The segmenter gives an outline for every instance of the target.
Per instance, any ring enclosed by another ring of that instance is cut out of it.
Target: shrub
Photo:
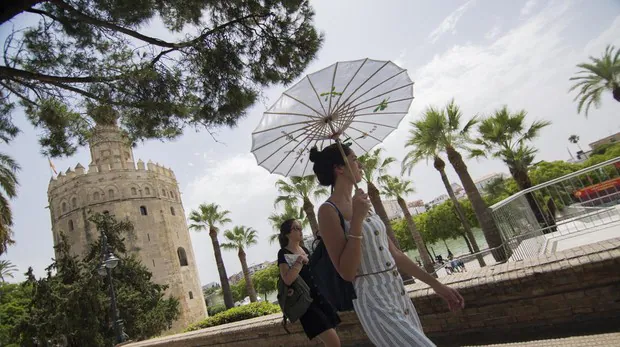
[[[215,304],[217,305],[210,306],[207,308],[208,314],[210,317],[215,315],[226,310],[226,308],[224,304]]]
[[[256,302],[250,304],[234,308],[218,313],[199,322],[191,325],[186,330],[186,332],[202,329],[210,327],[234,322],[276,313],[281,312],[280,308],[278,305],[266,302]]]

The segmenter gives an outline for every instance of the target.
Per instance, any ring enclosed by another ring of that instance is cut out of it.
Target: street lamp
[[[107,276],[110,287],[109,291],[111,299],[111,306],[112,316],[114,323],[114,327],[117,343],[122,343],[124,340],[123,322],[119,319],[119,315],[113,281],[112,280],[112,270],[117,266],[120,261],[113,253],[108,251],[107,236],[102,231],[102,260],[100,265],[97,270],[97,273],[102,276]]]

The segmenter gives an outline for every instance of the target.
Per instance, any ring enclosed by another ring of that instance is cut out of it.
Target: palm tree
[[[219,226],[232,222],[227,216],[230,212],[226,210],[220,210],[220,206],[216,204],[212,203],[210,204],[200,204],[197,210],[191,212],[189,218],[192,223],[190,224],[189,228],[197,231],[208,230],[211,238],[217,267],[219,274],[225,305],[228,309],[234,307],[234,303],[224,264],[221,253],[218,237]]]
[[[576,144],[581,151],[583,152],[583,151],[579,144],[580,137],[578,135],[572,134],[574,135],[570,135],[570,137],[568,139],[569,142],[573,144]]]
[[[314,175],[309,175],[307,176],[296,176],[290,177],[288,181],[280,179],[276,182],[276,187],[281,195],[275,200],[275,206],[282,202],[295,205],[301,201],[303,210],[309,222],[313,234],[316,238],[318,231],[318,224],[314,210],[314,206],[311,201],[311,197],[318,198],[329,195],[325,187],[319,186],[317,181]]]
[[[10,261],[6,260],[0,260],[0,282],[5,282],[7,277],[8,278],[14,278],[13,273],[17,270],[16,266],[11,263]]]
[[[221,244],[221,247],[226,250],[237,250],[245,281],[246,289],[252,303],[257,301],[257,296],[252,281],[247,264],[246,255],[244,249],[253,245],[257,244],[257,231],[249,227],[241,226],[236,226],[231,230],[227,230],[224,232],[224,236],[229,242]]]
[[[307,227],[309,223],[307,217],[306,219],[302,209],[290,203],[284,203],[284,211],[280,213],[275,212],[270,215],[268,219],[273,228],[276,232],[269,237],[269,243],[272,244],[278,239],[279,231],[281,224],[285,221],[291,219],[299,220],[303,228]]]
[[[475,149],[470,153],[475,157],[481,156],[485,157],[489,155],[502,160],[508,167],[511,174],[520,190],[532,187],[532,182],[528,174],[528,170],[534,160],[537,149],[526,144],[532,141],[539,135],[541,130],[552,123],[548,121],[534,121],[529,127],[524,123],[527,113],[524,109],[513,114],[508,110],[507,106],[503,106],[481,122],[478,128],[480,135],[473,143],[482,146],[482,149]],[[527,193],[526,198],[539,223],[547,224],[544,216],[533,194]]]
[[[18,164],[9,156],[3,153],[0,153],[0,235],[0,255],[6,252],[9,245],[14,244],[14,240],[12,238],[12,229],[13,221],[11,208],[8,200],[16,196],[16,188],[18,184],[16,173],[20,168]]]
[[[620,103],[620,48],[614,53],[615,46],[607,45],[605,52],[601,58],[595,58],[590,56],[591,63],[584,63],[576,65],[583,70],[577,72],[576,76],[570,78],[571,81],[578,81],[570,88],[569,92],[578,89],[578,93],[574,100],[579,100],[578,105],[578,112],[580,114],[585,104],[585,114],[587,118],[589,107],[593,104],[597,109],[600,105],[601,94],[605,91],[611,91],[614,99]]]
[[[485,185],[483,189],[484,193],[490,201],[494,201],[503,195],[508,193],[506,186],[506,181],[504,177],[499,176],[494,178]]]
[[[463,226],[466,241],[468,241],[468,246],[471,246],[470,252],[477,254],[480,250],[468,220],[461,204],[455,194],[445,171],[445,163],[439,154],[438,142],[435,138],[429,137],[430,133],[423,128],[419,128],[417,123],[413,123],[409,138],[405,146],[413,148],[406,155],[401,165],[401,175],[406,171],[410,174],[414,166],[423,159],[427,160],[432,159],[434,167],[439,173],[445,188],[454,206],[456,214]],[[478,254],[477,259],[481,267],[487,266],[482,255]]]
[[[406,203],[402,196],[409,194],[414,192],[411,181],[403,180],[393,176],[383,175],[381,179],[382,194],[388,197],[396,199],[403,212],[413,239],[419,252],[425,270],[429,273],[434,274],[434,268],[433,263],[429,254],[427,251],[424,241],[413,220]]]
[[[367,183],[367,193],[375,211],[379,216],[385,225],[387,234],[395,245],[400,249],[400,246],[396,238],[386,211],[381,199],[381,195],[379,190],[374,183],[375,179],[380,180],[386,173],[388,166],[397,160],[393,157],[382,158],[383,148],[378,148],[373,151],[365,154],[359,157],[358,160],[363,167],[364,179]]]
[[[502,245],[502,238],[486,204],[476,186],[458,149],[470,150],[469,145],[472,141],[468,134],[471,128],[477,124],[477,118],[473,117],[461,128],[462,112],[452,99],[443,110],[430,106],[424,112],[421,120],[412,123],[413,130],[423,133],[424,141],[429,148],[434,148],[439,152],[445,151],[449,161],[457,174],[470,201],[485,237],[496,261],[505,261],[508,257]]]

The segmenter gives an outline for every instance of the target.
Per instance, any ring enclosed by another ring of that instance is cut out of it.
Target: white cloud
[[[402,68],[405,68],[405,63],[407,54],[407,50],[405,49],[404,49],[400,51],[399,56],[395,59],[393,61],[394,63]]]
[[[581,115],[576,115],[576,107],[567,91],[570,86],[568,79],[574,72],[574,66],[592,52],[596,55],[610,42],[620,35],[620,17],[606,30],[584,47],[574,42],[564,31],[572,20],[567,13],[570,5],[559,1],[531,17],[527,22],[499,36],[488,44],[458,44],[441,53],[435,55],[431,61],[409,72],[416,83],[416,98],[405,121],[385,142],[387,153],[401,160],[406,152],[402,145],[406,140],[410,120],[418,118],[427,105],[442,106],[453,97],[460,106],[466,120],[476,114],[488,114],[501,105],[507,104],[513,110],[526,109],[530,115],[529,119],[547,119],[553,122],[552,129],[544,129],[541,138],[534,144],[540,149],[539,160],[557,160],[566,157],[566,139],[572,132],[580,132],[592,139],[606,135],[606,123],[616,123],[609,108],[602,107],[597,118],[590,116],[587,120]],[[412,178],[418,190],[418,196],[426,200],[442,193],[439,178],[433,168],[424,162],[414,168]],[[495,171],[506,172],[505,166],[498,160],[467,161],[473,179]],[[449,172],[453,181],[458,182],[456,176]],[[608,103],[609,107],[614,107],[612,98]],[[395,167],[391,174],[396,174],[399,168]]]
[[[501,29],[499,25],[494,25],[491,30],[485,34],[485,38],[489,40],[492,40],[496,38],[500,33],[500,29]]]
[[[535,6],[536,6],[537,0],[528,0],[521,10],[520,13],[522,17],[529,15]]]
[[[223,230],[238,225],[250,226],[258,231],[260,238],[259,244],[246,250],[249,264],[270,259],[275,260],[277,248],[268,244],[267,238],[274,232],[266,219],[274,210],[273,203],[277,195],[275,183],[279,176],[269,174],[265,169],[258,167],[252,154],[244,153],[216,163],[207,161],[207,166],[204,173],[188,184],[185,189],[184,200],[187,215],[201,203],[214,203],[231,212],[230,216],[232,223],[225,226]],[[211,242],[207,233],[198,233],[192,232],[192,240],[202,284],[218,279]],[[223,251],[223,255],[228,276],[241,270],[240,264],[236,252]],[[220,233],[220,243],[224,239]]]
[[[446,17],[440,24],[437,28],[430,33],[428,37],[431,42],[434,43],[444,34],[449,32],[453,34],[457,31],[455,29],[458,22],[461,17],[471,5],[475,4],[475,0],[470,0],[461,6]]]

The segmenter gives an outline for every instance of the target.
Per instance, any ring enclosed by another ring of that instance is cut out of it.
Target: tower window
[[[189,291],[189,298],[190,300],[193,299],[193,292],[191,291]]]
[[[155,267],[155,263],[154,259],[152,259],[153,267]]]
[[[162,190],[162,194],[165,198],[166,194],[166,192],[163,188]]]
[[[77,204],[77,200],[76,197],[73,197],[71,200],[72,208],[76,208]]]
[[[114,191],[113,189],[109,189],[108,192],[109,199],[110,197],[111,199],[114,198]]]
[[[151,234],[147,233],[147,238],[150,243],[150,235]]]
[[[145,193],[146,195],[150,195],[150,189],[147,187],[145,187]]]
[[[188,263],[186,253],[183,247],[179,247],[177,250],[177,253],[179,258],[180,266],[188,266]]]
[[[140,206],[140,211],[141,215],[145,216],[148,215],[147,209],[146,206]]]
[[[69,230],[72,231],[74,230],[74,224],[72,220],[69,220],[68,224],[69,226]]]
[[[137,191],[136,188],[131,188],[131,192],[132,196],[133,196],[137,195]]]
[[[105,215],[109,215],[109,211],[108,210],[104,210],[103,213]]]
[[[62,211],[63,213],[66,212],[67,208],[67,206],[66,202],[63,202],[62,205]]]
[[[171,190],[169,193],[169,196],[172,198],[174,198],[174,194]]]
[[[171,206],[170,209],[171,214],[174,215],[175,215],[175,212],[174,207]]]
[[[98,199],[99,201],[100,196],[99,192],[95,192],[93,195],[93,200],[97,201]]]

